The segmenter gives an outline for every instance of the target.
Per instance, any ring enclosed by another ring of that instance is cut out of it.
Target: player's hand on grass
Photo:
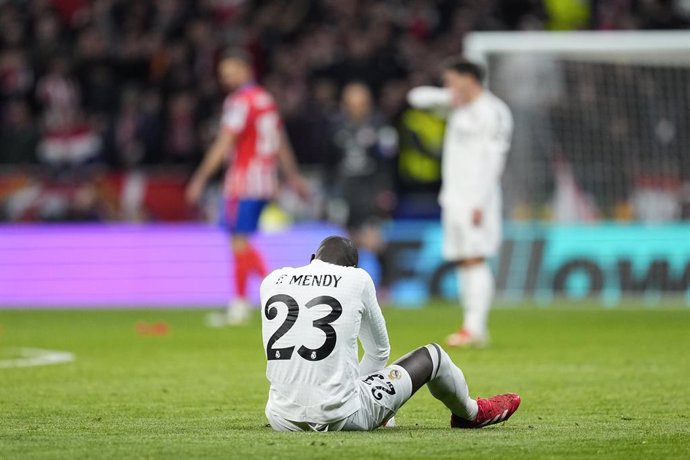
[[[482,211],[478,209],[474,209],[472,213],[472,221],[473,225],[477,227],[481,225],[483,219],[483,215]]]
[[[393,416],[383,424],[382,428],[393,428],[397,426],[397,424],[394,416]]]

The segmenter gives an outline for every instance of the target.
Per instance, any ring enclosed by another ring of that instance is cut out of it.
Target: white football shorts
[[[494,199],[482,209],[482,220],[480,225],[475,226],[473,222],[473,211],[469,209],[444,207],[442,211],[443,255],[447,262],[479,257],[491,257],[497,255],[501,242],[502,235],[501,228],[501,212],[500,199]]]
[[[409,400],[412,394],[412,381],[407,371],[399,365],[391,365],[381,370],[362,377],[358,381],[359,396],[361,405],[360,409],[345,419],[327,424],[317,424],[305,422],[296,422],[287,420],[271,411],[269,407],[266,408],[266,415],[272,428],[277,431],[371,431],[381,426],[396,414],[402,405]]]

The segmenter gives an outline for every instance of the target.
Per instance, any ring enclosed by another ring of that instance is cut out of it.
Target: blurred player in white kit
[[[443,253],[445,259],[457,264],[458,281],[461,286],[461,302],[464,308],[464,322],[460,330],[448,337],[446,344],[453,347],[483,346],[488,343],[488,316],[494,293],[494,278],[486,259],[497,254],[501,241],[501,190],[500,181],[512,137],[513,123],[510,111],[506,104],[482,86],[483,72],[481,67],[461,57],[454,57],[445,62],[443,73],[444,88],[425,86],[415,88],[408,93],[408,101],[413,107],[437,111],[447,116],[442,162],[442,185],[439,200],[442,209]]]
[[[432,395],[451,411],[451,428],[478,428],[507,420],[518,408],[521,399],[515,394],[502,394],[487,399],[470,397],[463,373],[437,344],[430,344],[412,351],[391,365],[387,365],[390,349],[386,325],[377,300],[374,284],[368,273],[357,267],[358,253],[352,242],[345,238],[335,236],[324,239],[308,265],[295,268],[289,267],[276,270],[266,277],[261,286],[263,344],[267,360],[267,377],[271,384],[265,414],[271,425],[276,431],[370,431],[386,424],[403,404],[422,386],[427,385]],[[358,361],[358,337],[365,355]]]

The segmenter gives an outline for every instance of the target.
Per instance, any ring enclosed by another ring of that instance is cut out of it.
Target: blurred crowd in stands
[[[463,38],[471,30],[671,29],[687,27],[690,16],[690,1],[680,0],[93,0],[0,0],[0,162],[15,169],[0,182],[0,194],[13,192],[13,204],[4,206],[4,219],[107,219],[186,218],[194,211],[175,212],[173,203],[151,204],[145,214],[135,203],[153,199],[146,194],[171,197],[180,190],[171,174],[182,184],[215,135],[223,94],[214,73],[219,51],[226,45],[245,47],[254,58],[258,79],[276,96],[298,159],[316,178],[325,198],[318,214],[355,226],[373,216],[390,216],[399,200],[407,200],[399,213],[430,213],[428,202],[416,203],[416,193],[433,195],[438,185],[443,120],[407,108],[404,94],[414,85],[437,82],[440,61],[461,51]],[[166,165],[166,174],[153,193],[144,185],[162,170],[157,165]],[[15,166],[38,164],[20,176]]]

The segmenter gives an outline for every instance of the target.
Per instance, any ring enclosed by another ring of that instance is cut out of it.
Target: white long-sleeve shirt
[[[360,407],[356,381],[359,376],[384,368],[389,357],[390,348],[386,325],[377,300],[374,284],[367,272],[359,268],[339,266],[315,260],[308,265],[296,268],[282,268],[271,273],[261,285],[263,343],[267,359],[267,377],[271,384],[268,403],[271,410],[285,419],[298,422],[329,423],[340,420],[357,411]],[[364,350],[362,362],[358,362],[358,337]]]
[[[510,111],[506,104],[487,90],[483,90],[479,97],[468,104],[458,107],[452,107],[452,96],[449,90],[442,88],[423,86],[413,89],[408,95],[408,102],[416,108],[434,110],[447,114],[447,123],[444,141],[442,165],[442,184],[439,202],[446,209],[482,209],[490,201],[500,196],[500,181],[512,135],[513,123]]]

